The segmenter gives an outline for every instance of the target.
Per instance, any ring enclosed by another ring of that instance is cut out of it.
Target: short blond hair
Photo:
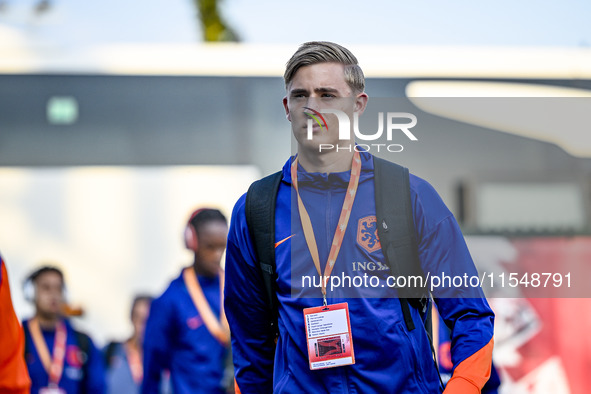
[[[320,63],[338,63],[344,65],[344,72],[345,80],[354,93],[360,93],[364,91],[365,85],[365,80],[363,72],[358,64],[357,58],[347,49],[342,46],[335,43],[324,41],[313,41],[302,44],[286,64],[286,69],[284,75],[285,85],[286,89],[291,82],[297,71],[302,67]]]

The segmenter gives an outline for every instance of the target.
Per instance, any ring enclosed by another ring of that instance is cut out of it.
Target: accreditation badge
[[[310,369],[313,370],[336,367],[354,364],[355,362],[348,307],[347,303],[336,304],[311,308],[307,308],[303,310],[306,329],[306,334]]]

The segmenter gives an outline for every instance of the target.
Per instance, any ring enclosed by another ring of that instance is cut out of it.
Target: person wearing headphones
[[[105,379],[104,368],[100,351],[96,348],[89,336],[74,329],[68,320],[64,317],[65,301],[65,287],[64,276],[61,270],[52,266],[43,266],[32,273],[25,282],[25,297],[35,305],[35,314],[32,318],[23,322],[25,337],[25,358],[32,383],[31,394],[76,394],[80,393],[101,394],[105,393]]]
[[[31,384],[23,356],[24,342],[24,337],[22,329],[13,308],[7,271],[4,261],[0,255],[0,393],[15,394],[29,394]]]
[[[224,361],[227,355],[230,339],[229,328],[224,314],[222,297],[224,275],[219,263],[225,250],[228,228],[226,218],[219,210],[206,208],[197,210],[191,215],[185,230],[185,246],[194,253],[194,258],[191,266],[184,268],[179,276],[173,280],[163,294],[152,302],[144,337],[144,377],[141,393],[158,393],[163,371],[170,370],[170,383],[175,394],[223,393]]]

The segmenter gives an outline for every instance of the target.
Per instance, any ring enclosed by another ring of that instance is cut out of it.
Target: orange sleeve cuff
[[[451,378],[448,382],[444,394],[463,394],[480,393],[482,388],[490,378],[492,362],[492,353],[494,345],[494,340],[492,337],[488,344],[472,355],[457,365]]]
[[[452,377],[448,382],[444,391],[444,394],[480,394],[481,390],[472,383],[460,377]]]

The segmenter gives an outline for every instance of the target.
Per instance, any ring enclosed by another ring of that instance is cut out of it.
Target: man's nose
[[[309,97],[306,101],[305,105],[303,107],[304,113],[309,116],[316,114],[321,111],[322,107],[320,105],[318,98],[313,97]]]
[[[317,111],[321,109],[321,103],[320,96],[317,96],[314,92],[311,96],[307,97],[304,107],[308,113],[313,113],[312,109]]]

